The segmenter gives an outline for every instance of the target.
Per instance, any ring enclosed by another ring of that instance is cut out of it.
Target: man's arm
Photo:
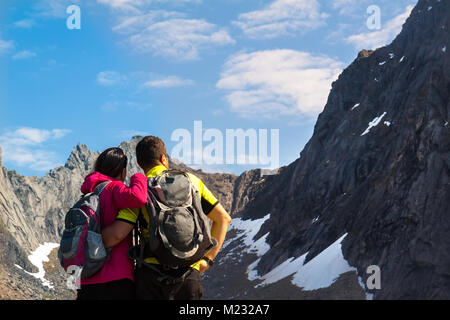
[[[134,226],[127,222],[116,220],[115,222],[102,230],[102,237],[105,248],[109,248],[113,247],[118,244],[127,237],[128,234],[133,230]]]
[[[210,212],[208,216],[213,222],[211,232],[212,237],[218,241],[218,245],[214,248],[209,251],[205,256],[212,260],[217,256],[223,244],[228,228],[228,227],[231,222],[231,218],[229,215],[219,202]],[[200,273],[205,272],[209,268],[209,264],[204,260],[200,260]]]
[[[119,212],[115,222],[102,230],[102,238],[105,248],[110,248],[120,243],[124,239],[126,238],[128,234],[132,231],[137,220],[139,213],[139,209],[123,209],[119,211]]]

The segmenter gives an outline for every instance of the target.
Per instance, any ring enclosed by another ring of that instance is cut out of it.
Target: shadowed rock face
[[[313,136],[296,162],[280,169],[278,174],[262,177],[259,170],[248,171],[238,177],[230,174],[208,174],[171,161],[171,167],[188,171],[198,175],[235,217],[254,220],[270,215],[251,240],[256,241],[266,235],[265,242],[270,247],[253,266],[253,271],[260,276],[266,274],[289,258],[296,258],[308,252],[304,263],[309,262],[338,239],[347,234],[342,243],[342,254],[348,264],[358,270],[344,274],[329,288],[308,294],[293,286],[286,278],[266,288],[256,289],[247,276],[248,266],[256,261],[254,255],[245,254],[237,261],[224,257],[242,244],[230,233],[231,242],[217,259],[217,266],[205,274],[206,298],[252,297],[259,299],[273,299],[288,295],[293,298],[365,298],[356,277],[366,283],[366,267],[377,264],[381,270],[381,290],[370,291],[376,299],[450,299],[450,220],[449,216],[450,182],[449,178],[450,152],[449,112],[450,106],[450,1],[420,0],[404,26],[402,33],[389,45],[374,51],[362,51],[333,85],[328,101],[316,124]],[[0,288],[18,288],[19,280],[31,287],[40,285],[10,265],[17,263],[28,270],[32,268],[24,257],[44,242],[59,242],[65,213],[80,195],[79,189],[85,175],[89,173],[98,154],[79,144],[73,151],[65,166],[54,169],[42,178],[24,177],[3,167],[0,162],[0,263],[13,274],[6,283],[0,274]],[[139,137],[120,145],[129,155],[129,176],[140,170],[136,164],[134,150]],[[59,274],[53,278],[62,282],[64,278]],[[26,294],[24,298],[37,298]],[[38,297],[48,297],[45,292]]]
[[[372,52],[364,51],[340,76],[333,86],[323,113],[319,116],[313,136],[301,154],[301,158],[282,170],[279,175],[268,177],[239,214],[246,219],[256,219],[272,213],[253,240],[269,233],[266,240],[271,248],[262,257],[256,268],[260,275],[265,274],[290,257],[298,257],[308,252],[305,264],[343,235],[349,233],[342,245],[343,255],[350,265],[356,267],[365,284],[367,278],[366,267],[377,264],[381,269],[381,290],[371,291],[376,299],[385,299],[450,298],[450,215],[450,182],[449,178],[450,150],[450,133],[448,123],[450,108],[450,51],[450,1],[428,1],[420,0],[405,24],[401,33],[392,44]]]

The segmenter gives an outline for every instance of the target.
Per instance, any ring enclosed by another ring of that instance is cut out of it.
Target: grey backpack
[[[82,196],[80,200],[69,210],[65,217],[65,226],[60,243],[58,255],[61,265],[67,272],[70,267],[82,267],[81,279],[89,278],[99,271],[103,266],[108,257],[109,250],[106,250],[102,242],[100,208],[100,195],[102,192],[111,181],[107,181],[99,184],[93,192]]]
[[[147,256],[154,256],[162,265],[174,268],[181,267],[186,267],[198,261],[212,248],[217,245],[216,239],[212,238],[209,220],[202,210],[200,193],[193,185],[187,173],[175,170],[168,170],[153,178],[149,178],[148,187],[148,201],[146,206],[149,217],[149,239],[146,245]]]

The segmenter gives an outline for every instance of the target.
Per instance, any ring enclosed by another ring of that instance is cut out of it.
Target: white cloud
[[[98,3],[106,5],[113,9],[122,11],[126,11],[139,12],[141,11],[137,8],[149,1],[139,0],[97,0]]]
[[[66,11],[67,7],[73,4],[80,4],[80,0],[38,0],[34,6],[36,11],[31,15],[38,16],[50,18],[67,18],[67,14]]]
[[[341,8],[347,6],[351,6],[356,4],[362,1],[360,0],[334,0],[332,4],[333,8]]]
[[[194,84],[194,81],[189,79],[185,79],[175,76],[167,76],[169,77],[165,77],[149,81],[148,81],[142,85],[145,87],[166,88],[190,86]]]
[[[269,50],[240,54],[233,56],[226,62],[220,79],[216,85],[218,89],[228,90],[226,98],[232,111],[244,117],[273,117],[279,115],[304,115],[312,117],[316,116],[323,110],[333,81],[337,79],[343,68],[342,63],[326,56],[314,56],[309,53],[292,50]]]
[[[192,3],[201,3],[203,0],[97,0],[98,3],[105,5],[116,12],[120,12],[120,14],[129,14],[142,15],[151,8],[151,6],[157,3],[164,3],[180,6]]]
[[[194,60],[199,58],[199,51],[215,46],[222,46],[235,43],[226,30],[220,29],[215,25],[202,20],[192,19],[170,19],[154,23],[150,23],[143,28],[140,32],[133,34],[128,38],[128,43],[136,50],[141,53],[151,53],[155,56],[169,57],[181,60]]]
[[[19,60],[28,59],[36,56],[36,53],[27,50],[23,50],[18,52],[12,56],[12,59],[17,60]]]
[[[135,34],[141,31],[150,25],[162,20],[165,20],[175,18],[184,18],[185,16],[183,13],[171,11],[161,10],[153,10],[149,12],[144,14],[128,15],[121,19],[121,22],[117,25],[113,27],[113,31],[123,34]]]
[[[14,42],[12,41],[7,41],[0,39],[0,54],[6,53],[10,51],[10,50],[14,48]]]
[[[98,73],[97,78],[97,83],[103,86],[110,86],[119,85],[123,84],[127,82],[127,76],[115,71],[102,71]]]
[[[376,49],[380,47],[388,44],[400,33],[402,26],[410,15],[413,8],[411,5],[406,7],[405,11],[397,16],[390,20],[385,23],[381,30],[351,35],[344,40],[348,43],[353,44],[355,48],[359,50],[364,49]]]
[[[152,108],[152,104],[151,104],[147,102],[129,101],[107,101],[100,107],[102,111],[108,112],[129,111],[138,111],[143,112],[148,110]]]
[[[128,9],[133,8],[133,9],[154,3],[178,3],[176,4],[185,3],[200,3],[203,1],[201,0],[97,0],[97,2],[112,7],[110,8],[119,9]]]
[[[150,53],[155,56],[161,56],[167,58],[173,58],[179,60],[194,60],[199,58],[200,51],[217,46],[223,46],[236,43],[229,34],[227,30],[219,27],[202,19],[188,19],[184,13],[161,10],[154,10],[143,14],[139,14],[129,15],[122,19],[112,30],[126,36],[125,44],[130,46],[136,51],[140,53]]]
[[[182,12],[162,10],[149,10],[149,4],[156,2],[168,2],[179,5],[190,3],[198,3],[202,1],[198,0],[96,0],[100,3],[107,5],[111,8],[121,10],[116,10],[118,22],[112,29],[115,32],[124,36],[123,44],[128,47],[139,53],[149,53],[154,56],[158,56],[180,60],[194,60],[199,58],[200,52],[214,47],[234,44],[235,40],[232,38],[227,30],[207,21],[203,19],[189,19],[186,14]]]
[[[61,139],[72,131],[65,129],[60,129],[44,130],[35,128],[23,127],[13,131],[9,130],[0,135],[0,145],[3,150],[3,161],[6,163],[13,163],[18,166],[27,167],[34,170],[41,171],[47,171],[59,165],[57,161],[57,156],[53,151],[47,150],[44,148],[43,144],[48,141]]]
[[[97,78],[96,80],[99,85],[110,87],[114,86],[131,85],[138,87],[138,92],[145,88],[169,88],[189,86],[194,85],[194,81],[190,79],[186,79],[178,76],[172,75],[168,76],[158,75],[151,73],[150,74],[143,72],[133,72],[127,75],[114,71],[102,71],[97,74]],[[116,109],[121,106],[116,102],[108,102],[103,107],[105,110]],[[128,102],[127,105],[133,105]]]
[[[232,23],[241,28],[246,35],[252,38],[272,38],[285,35],[291,35],[299,32],[305,29],[313,29],[323,25],[328,15],[319,11],[320,6],[317,0],[276,0],[264,9],[250,12],[239,15],[238,20]]]
[[[34,26],[35,24],[34,20],[32,19],[22,19],[24,20],[20,20],[13,23],[14,27],[19,28],[28,29]]]

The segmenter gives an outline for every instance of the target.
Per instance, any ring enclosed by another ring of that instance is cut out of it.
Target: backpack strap
[[[140,231],[141,224],[141,220],[143,219],[142,209],[140,207],[138,216],[134,230],[135,234],[135,239],[136,243],[134,247],[139,248],[139,255],[137,258],[136,256],[137,266],[140,267],[144,261],[144,254],[145,242],[143,237]]]
[[[102,193],[108,184],[112,182],[113,181],[106,181],[104,182],[103,182],[97,185],[94,190],[93,193],[97,195],[98,196]]]

